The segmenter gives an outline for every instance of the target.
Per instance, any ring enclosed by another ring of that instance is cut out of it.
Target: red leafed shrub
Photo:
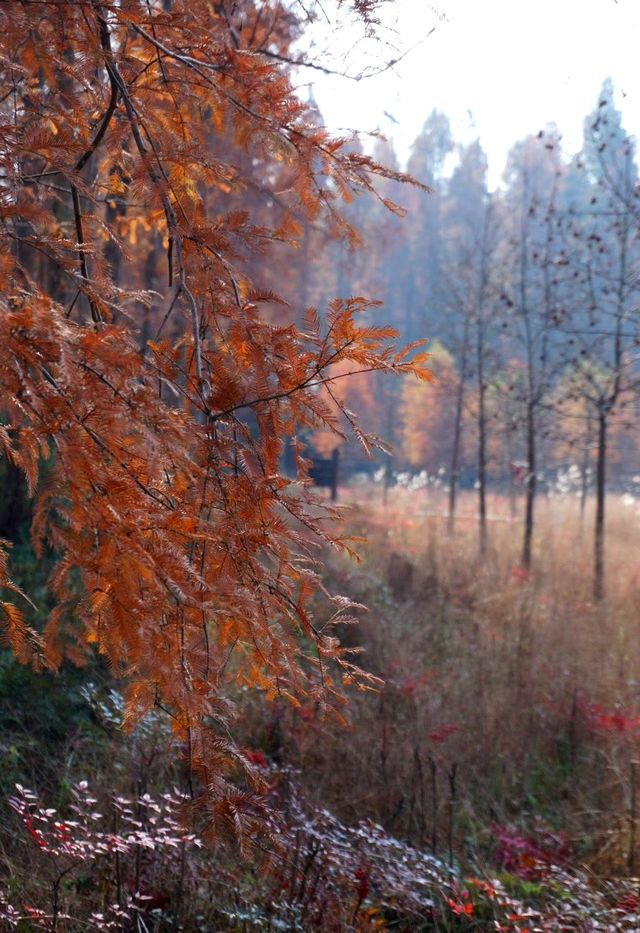
[[[260,768],[266,769],[270,766],[268,760],[265,754],[260,750],[245,750],[244,757],[252,764]]]
[[[69,816],[63,820],[56,809],[44,807],[34,792],[16,784],[16,794],[7,800],[41,854],[41,860],[32,866],[42,894],[50,887],[45,896],[48,903],[37,905],[25,901],[18,906],[9,903],[0,891],[0,919],[9,928],[18,927],[22,919],[29,919],[31,929],[71,929],[73,923],[81,920],[70,914],[75,897],[62,897],[61,883],[65,878],[68,886],[82,872],[90,871],[94,877],[94,886],[108,902],[99,910],[88,906],[82,922],[97,931],[121,930],[156,911],[161,912],[183,895],[171,878],[179,878],[183,887],[188,886],[186,852],[202,848],[202,843],[196,834],[185,832],[180,814],[188,798],[176,789],[155,798],[145,794],[133,799],[113,795],[106,812],[97,809],[98,801],[91,793],[85,781],[73,786]]]
[[[409,699],[422,695],[431,689],[436,675],[433,671],[421,669],[417,667],[413,670],[407,669],[406,660],[395,659],[389,665],[383,676],[387,690],[396,692]]]
[[[586,715],[587,721],[593,731],[616,734],[627,733],[640,728],[640,716],[624,710],[616,709],[612,711],[608,711],[598,704],[589,704],[586,709]]]
[[[452,735],[459,731],[461,727],[456,724],[448,723],[450,724],[444,724],[429,732],[429,739],[433,742],[440,743],[445,741]]]
[[[616,906],[617,910],[624,914],[634,914],[640,912],[640,897],[635,892],[629,891],[617,901]]]
[[[33,877],[36,886],[19,903],[0,892],[0,922],[12,930],[28,919],[32,929],[117,931],[144,928],[150,921],[184,922],[184,909],[200,894],[208,905],[200,908],[209,925],[202,929],[233,929],[239,905],[226,903],[230,881],[248,913],[282,923],[289,929],[346,929],[361,912],[365,923],[369,912],[392,908],[419,925],[430,917],[439,892],[453,896],[452,875],[437,859],[390,836],[378,825],[366,821],[350,828],[324,810],[309,816],[299,794],[284,774],[270,802],[287,817],[272,825],[271,855],[254,878],[248,852],[240,862],[229,852],[221,859],[220,852],[205,849],[196,834],[182,830],[185,798],[176,792],[156,797],[144,795],[132,800],[115,796],[101,807],[84,782],[75,786],[69,816],[62,819],[55,809],[44,807],[33,792],[20,786],[9,802],[40,854]],[[92,876],[91,894],[80,896],[73,887],[80,874]],[[262,766],[263,752],[244,752],[252,764]],[[247,877],[253,878],[250,888],[243,890]],[[69,884],[63,892],[62,878]],[[200,929],[184,924],[183,929]]]
[[[369,892],[369,876],[367,866],[360,866],[355,873],[355,886],[357,895],[360,902],[362,902],[367,896]]]
[[[469,892],[465,890],[460,893],[460,900],[449,898],[447,902],[453,913],[457,916],[466,916],[471,917],[474,913],[474,905],[469,899]]]
[[[515,582],[519,584],[525,584],[531,582],[533,579],[533,573],[527,568],[519,566],[514,566],[512,569],[512,577]]]
[[[539,878],[547,874],[552,866],[560,866],[565,865],[572,852],[563,833],[554,833],[544,827],[531,835],[524,835],[515,826],[504,827],[495,827],[496,846],[494,856],[496,863],[509,872],[525,879]]]
[[[275,781],[271,803],[283,816],[273,825],[270,858],[260,861],[260,849],[240,857],[219,846],[207,850],[196,835],[182,830],[184,796],[175,792],[154,797],[145,794],[135,798],[111,797],[103,807],[83,782],[73,789],[73,802],[64,818],[54,809],[44,807],[33,792],[19,786],[10,803],[26,831],[29,859],[21,877],[11,876],[0,890],[0,929],[77,933],[124,933],[129,930],[182,929],[188,931],[284,929],[295,931],[385,930],[391,917],[394,929],[413,930],[447,929],[464,930],[492,929],[514,933],[537,930],[561,931],[576,917],[584,918],[592,930],[637,930],[638,894],[623,882],[596,889],[590,879],[561,867],[567,853],[566,841],[542,827],[531,839],[506,826],[496,830],[502,867],[522,877],[537,877],[543,884],[550,878],[546,906],[528,905],[509,893],[507,882],[492,877],[464,879],[431,855],[395,838],[374,822],[347,826],[325,810],[311,812],[287,775],[271,768]]]

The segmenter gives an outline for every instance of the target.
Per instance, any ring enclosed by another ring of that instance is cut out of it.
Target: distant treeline
[[[373,324],[390,323],[408,340],[430,339],[434,385],[362,375],[336,382],[335,389],[353,409],[363,413],[371,431],[393,444],[393,470],[446,471],[452,515],[459,477],[479,485],[480,513],[487,484],[520,483],[526,500],[523,563],[530,564],[535,496],[542,477],[574,465],[585,498],[591,488],[597,499],[596,576],[601,576],[604,523],[604,494],[607,484],[619,487],[639,470],[640,196],[635,144],[625,131],[607,79],[592,112],[585,117],[582,151],[565,154],[557,127],[551,125],[513,145],[500,187],[492,192],[488,189],[486,157],[478,141],[462,147],[455,142],[446,116],[434,110],[412,148],[408,171],[433,189],[429,195],[388,180],[381,198],[405,206],[390,216],[382,203],[355,197],[346,214],[362,236],[359,247],[336,243],[311,223],[301,229],[299,265],[285,284],[294,307],[325,306],[329,296],[365,295],[382,299],[383,308],[371,314]],[[374,158],[398,169],[392,145],[381,139],[376,142]],[[327,454],[336,441],[319,431],[316,447]],[[391,463],[379,454],[379,464]]]

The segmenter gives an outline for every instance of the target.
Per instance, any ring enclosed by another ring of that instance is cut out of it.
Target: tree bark
[[[454,531],[457,488],[459,477],[459,465],[462,429],[462,418],[467,372],[468,340],[469,322],[467,317],[464,324],[463,342],[460,375],[457,388],[453,443],[451,460],[448,502],[448,531],[451,535]]]
[[[476,326],[476,362],[478,385],[478,488],[479,551],[483,557],[486,553],[488,540],[486,499],[487,477],[487,447],[486,386],[484,373],[485,353],[485,333],[484,300],[488,276],[488,240],[491,217],[491,204],[489,203],[485,212],[483,228],[480,276],[476,310],[477,317]]]
[[[479,381],[478,404],[478,507],[479,529],[479,548],[481,555],[486,553],[488,539],[487,530],[486,485],[487,460],[486,455],[486,426],[485,389],[481,354],[479,354],[479,367],[478,371]]]
[[[482,316],[482,309],[480,307],[478,317],[476,353],[476,363],[478,371],[478,536],[478,545],[482,555],[486,554],[487,548],[487,417],[485,399],[487,389],[484,380],[484,322]]]
[[[596,476],[596,509],[594,543],[594,563],[593,596],[595,601],[601,601],[605,594],[605,543],[604,539],[605,525],[605,498],[607,443],[607,412],[601,408],[598,417],[598,438]]]
[[[534,402],[530,399],[527,405],[527,465],[526,488],[525,515],[524,535],[522,557],[522,565],[524,569],[530,570],[532,562],[532,545],[534,521],[534,508],[537,484],[536,469],[536,443]]]

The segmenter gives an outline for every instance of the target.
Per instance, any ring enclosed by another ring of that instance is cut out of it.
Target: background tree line
[[[449,521],[454,523],[458,487],[477,487],[480,549],[487,548],[487,487],[524,497],[523,568],[531,568],[537,494],[552,489],[560,472],[569,477],[583,512],[589,491],[595,494],[594,591],[598,598],[604,593],[605,489],[633,488],[638,470],[639,227],[640,197],[634,140],[627,135],[615,106],[613,85],[606,80],[592,112],[585,117],[583,147],[577,155],[564,155],[558,130],[553,125],[514,144],[499,189],[489,191],[486,158],[479,141],[457,146],[445,115],[434,110],[412,148],[408,170],[432,187],[431,193],[411,192],[404,200],[396,182],[386,182],[388,196],[408,205],[407,217],[383,216],[378,204],[356,199],[348,212],[364,235],[366,248],[355,254],[342,242],[313,253],[314,261],[308,265],[308,230],[303,238],[305,295],[319,297],[329,281],[340,295],[356,294],[364,281],[374,284],[385,306],[379,317],[395,325],[407,340],[430,336],[435,384],[419,384],[410,379],[393,386],[373,376],[345,382],[343,390],[349,407],[367,412],[370,429],[393,443],[393,462],[382,460],[388,470],[438,473],[448,488]],[[398,164],[389,142],[376,141],[375,158],[392,165]]]

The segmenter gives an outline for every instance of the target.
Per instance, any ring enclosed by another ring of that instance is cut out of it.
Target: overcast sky
[[[604,77],[613,78],[627,130],[640,138],[640,0],[432,0],[390,0],[379,42],[361,40],[361,31],[345,25],[330,32],[321,21],[314,30],[322,60],[329,48],[334,66],[355,75],[368,65],[374,67],[406,53],[400,62],[391,69],[358,82],[307,71],[299,77],[301,82],[313,79],[313,92],[328,126],[380,130],[392,137],[402,160],[431,110],[437,107],[449,116],[456,139],[464,143],[479,136],[489,157],[491,185],[499,182],[508,150],[515,141],[553,121],[560,127],[567,152],[580,149],[583,119],[595,104]]]

